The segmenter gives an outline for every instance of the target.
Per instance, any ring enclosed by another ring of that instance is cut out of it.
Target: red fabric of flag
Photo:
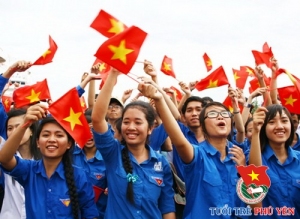
[[[245,71],[241,71],[236,69],[232,69],[233,71],[234,78],[236,85],[237,88],[244,89],[245,85],[249,75],[249,73]]]
[[[265,186],[270,187],[271,183],[270,179],[266,172],[266,170],[269,168],[266,166],[262,166],[256,167],[255,165],[251,164],[252,165],[244,166],[237,166],[238,173],[239,173],[243,180],[245,185],[248,186],[252,184],[254,184],[257,186]]]
[[[199,91],[200,91],[211,88],[218,87],[229,84],[226,74],[222,66],[221,66],[215,70],[209,75],[205,78],[200,80],[195,86],[195,88]]]
[[[173,86],[172,86],[169,88],[175,92],[175,94],[177,101],[180,101],[182,98],[182,93],[179,91],[181,90],[179,90]]]
[[[13,100],[16,108],[19,108],[24,106],[33,104],[43,100],[47,100],[52,98],[51,97],[47,82],[47,79],[44,79],[44,80],[35,84],[21,87],[15,90],[13,94]]]
[[[89,126],[82,110],[77,90],[73,88],[49,106],[49,111],[56,120],[73,138],[82,149],[88,140],[92,138],[92,135]]]
[[[171,77],[176,78],[176,76],[173,69],[172,59],[166,56],[164,56],[161,66],[161,69],[160,70],[166,75],[173,76]]]
[[[243,74],[245,72],[249,75],[247,76],[254,77],[255,77],[255,74],[254,69],[248,66],[240,66],[240,70]]]
[[[256,89],[260,87],[260,86],[259,82],[257,78],[252,79],[249,83],[250,83],[249,92],[251,93],[255,91]],[[266,75],[264,75],[264,80],[267,88],[268,87],[270,86],[270,82],[271,78],[270,77],[266,77]]]
[[[78,99],[80,100],[80,104],[82,108],[82,111],[85,112],[87,108],[86,102],[84,96],[82,96]]]
[[[272,67],[272,64],[271,59],[273,57],[269,55],[271,54],[266,53],[262,53],[258,51],[254,50],[252,50],[252,53],[254,57],[256,65],[265,64],[266,64],[266,66],[270,68]]]
[[[232,114],[233,112],[233,107],[231,98],[228,96],[227,96],[223,102],[223,104],[227,107],[228,107],[229,110]],[[241,113],[243,110],[243,105],[240,104],[238,105]]]
[[[277,76],[283,73],[287,75],[296,88],[296,90],[300,95],[300,79],[298,78],[294,75],[290,73],[285,69],[280,68],[280,69],[277,70],[276,75]]]
[[[49,42],[50,48],[45,52],[44,53],[40,58],[35,61],[32,65],[42,65],[52,62],[52,58],[53,59],[58,47],[57,46],[56,44],[51,37],[50,35],[49,38]]]
[[[111,37],[127,29],[127,26],[123,23],[108,13],[101,9],[99,13],[90,26],[91,27],[106,37],[110,38]]]
[[[95,55],[99,59],[118,70],[123,73],[128,73],[134,64],[139,54],[140,49],[147,35],[147,33],[137,27],[133,26],[124,31],[106,40],[99,48]]]
[[[274,56],[272,51],[271,46],[270,48],[268,44],[266,41],[263,45],[263,50],[262,50],[264,54],[268,54],[271,58],[272,57]]]
[[[290,86],[286,87],[278,88],[278,94],[280,98],[281,104],[286,108],[287,108],[290,113],[300,114],[300,95],[297,91],[297,88],[294,86]]]
[[[11,104],[13,103],[13,99],[11,97],[7,96],[2,96],[2,103],[6,112],[9,112],[11,108]]]
[[[203,59],[208,73],[212,68],[212,62],[208,55],[205,53],[204,52]]]
[[[109,65],[97,58],[96,57],[95,63],[94,61],[93,66],[99,64],[100,64],[99,68],[99,72],[100,74],[108,72],[111,68]]]

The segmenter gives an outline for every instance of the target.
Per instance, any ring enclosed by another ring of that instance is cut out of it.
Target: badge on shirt
[[[60,199],[61,202],[67,207],[68,207],[70,203],[70,199]]]
[[[99,180],[101,179],[103,175],[99,173],[94,173],[94,175],[98,181]]]
[[[155,162],[154,166],[154,170],[158,172],[160,172],[164,169],[162,167],[162,163],[160,160],[159,162]]]
[[[162,186],[163,180],[162,178],[152,176],[152,177],[160,187],[161,184]]]

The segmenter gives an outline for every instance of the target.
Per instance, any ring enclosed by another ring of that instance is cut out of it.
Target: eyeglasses
[[[215,111],[211,111],[209,112],[208,112],[204,118],[204,119],[209,118],[216,118],[220,115],[224,118],[229,118],[231,117],[231,113],[228,111],[223,111],[219,112]]]
[[[116,110],[120,110],[122,107],[118,105],[109,105],[108,108],[109,110],[114,109]]]

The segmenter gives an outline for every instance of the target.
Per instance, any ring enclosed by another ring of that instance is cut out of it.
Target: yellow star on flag
[[[8,99],[5,99],[4,103],[7,108],[9,103]]]
[[[43,56],[44,60],[46,56],[52,52],[49,50],[48,50],[44,52],[42,56]]]
[[[127,63],[126,55],[131,53],[135,50],[129,49],[128,50],[125,46],[125,42],[126,44],[125,40],[123,40],[119,43],[121,44],[117,47],[112,45],[109,45],[108,47],[114,54],[112,58],[111,59],[113,60],[118,59],[124,63],[124,64],[128,64]]]
[[[73,132],[75,125],[81,125],[82,127],[82,124],[80,120],[81,119],[79,119],[82,114],[82,112],[74,113],[73,109],[71,108],[70,107],[70,112],[69,116],[63,119],[65,121],[69,122],[71,126],[71,129]]]
[[[206,63],[207,66],[212,66],[212,61],[210,60],[209,59]]]
[[[259,181],[258,177],[259,175],[260,174],[255,174],[255,173],[252,169],[252,173],[250,174],[248,174],[251,178],[252,181],[256,180]]]
[[[253,75],[253,71],[249,68],[247,66],[246,71],[248,74],[249,75]]]
[[[207,88],[213,88],[218,86],[218,80],[212,81],[211,79],[209,82],[209,86],[208,84]]]
[[[293,99],[292,94],[287,98],[284,98],[285,102],[286,101],[285,105],[291,104],[289,105],[293,106],[293,103],[297,101],[297,99]]]
[[[31,93],[31,95],[26,97],[26,99],[29,99],[30,101],[30,103],[36,102],[40,101],[39,96],[41,92],[36,93],[32,88]]]
[[[114,19],[110,19],[110,20],[112,27],[107,31],[110,33],[118,34],[119,33],[123,31],[124,30],[124,26],[122,22],[118,21],[117,21]]]
[[[106,69],[106,64],[105,63],[101,63],[101,65],[99,67],[99,71],[101,72]]]
[[[231,106],[229,106],[229,110],[232,114],[233,110],[233,107]]]
[[[169,71],[171,71],[171,65],[166,63],[166,62],[163,63],[164,67],[163,66],[164,70]]]
[[[237,74],[237,72],[235,72],[234,75],[234,79],[235,81],[240,78]]]

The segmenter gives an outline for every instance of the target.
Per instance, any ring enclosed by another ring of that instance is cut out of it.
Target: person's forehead
[[[226,109],[224,107],[220,106],[219,106],[213,105],[215,106],[210,106],[206,108],[206,112],[213,111],[223,111]]]

